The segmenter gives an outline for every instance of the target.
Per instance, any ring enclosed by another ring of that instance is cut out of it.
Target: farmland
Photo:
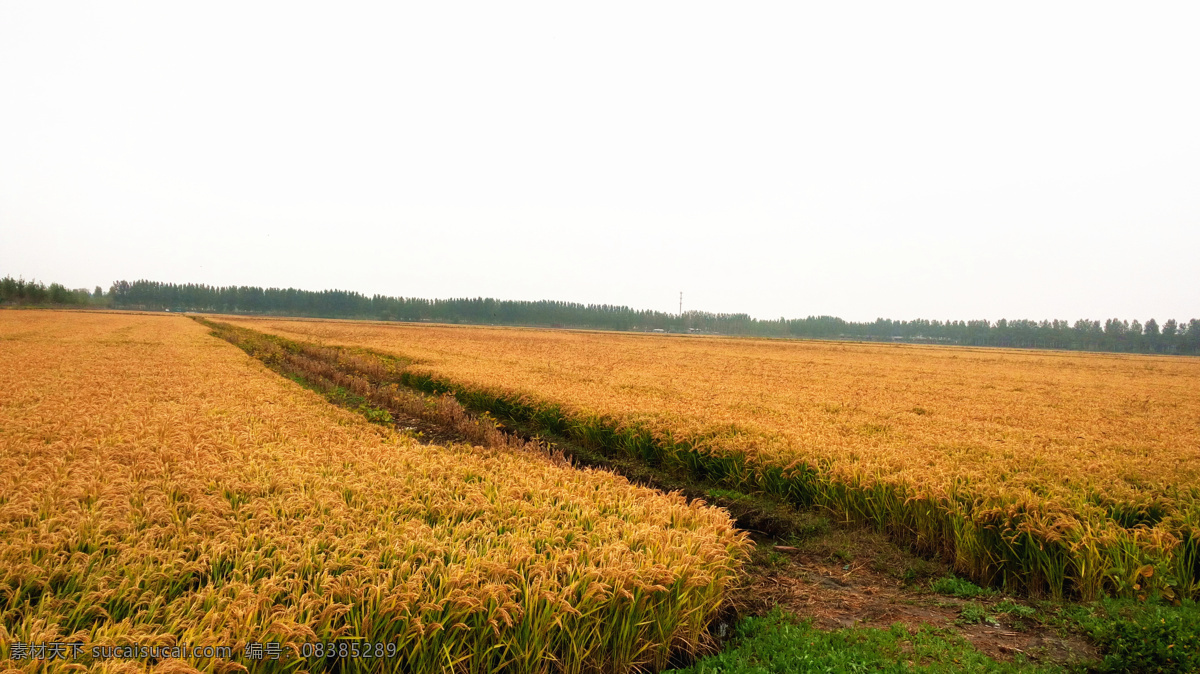
[[[295,339],[366,348],[410,359],[410,382],[434,390],[446,390],[494,413],[534,420],[584,444],[636,455],[648,462],[679,466],[737,489],[764,491],[873,525],[951,563],[959,572],[983,583],[1054,596],[1196,596],[1200,577],[1200,395],[1200,361],[1188,358],[815,342],[792,342],[323,321],[229,319],[234,323]]]
[[[102,648],[228,646],[234,652],[166,661],[177,671],[238,669],[233,660],[262,670],[537,671],[624,671],[635,666],[662,668],[673,651],[695,652],[706,647],[706,630],[737,580],[748,543],[723,511],[629,483],[610,472],[574,469],[538,451],[467,444],[427,444],[326,403],[320,396],[278,376],[192,320],[158,315],[0,311],[0,636],[0,667],[26,665],[12,660],[14,643],[74,642]],[[331,642],[382,647],[387,659],[318,656],[301,649]],[[241,655],[249,643],[278,643],[282,660],[251,661]],[[79,662],[109,669],[141,670],[132,662],[87,660]]]

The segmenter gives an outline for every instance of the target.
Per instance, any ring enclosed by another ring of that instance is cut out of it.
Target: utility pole
[[[681,318],[682,316],[682,305],[683,293],[684,292],[680,291],[679,304],[679,314]]]

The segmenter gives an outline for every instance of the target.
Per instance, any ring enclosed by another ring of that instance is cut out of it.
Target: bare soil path
[[[826,629],[858,627],[886,628],[898,622],[911,628],[926,624],[960,634],[981,651],[998,660],[1010,660],[1019,655],[1035,661],[1066,665],[1098,658],[1097,648],[1082,636],[1064,631],[1046,622],[1058,606],[1049,602],[1035,602],[994,594],[967,599],[931,592],[929,580],[949,574],[947,566],[906,553],[882,535],[865,528],[833,525],[828,531],[791,545],[761,535],[749,569],[748,590],[738,602],[739,613],[760,616],[776,606]]]

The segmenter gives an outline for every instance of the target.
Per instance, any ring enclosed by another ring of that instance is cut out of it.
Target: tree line
[[[90,293],[86,288],[76,289],[69,289],[59,283],[52,283],[48,286],[36,281],[27,281],[6,276],[0,279],[0,304],[35,305],[109,305],[106,295],[100,286],[96,286]]]
[[[485,298],[428,299],[371,295],[339,290],[311,291],[292,289],[164,283],[143,280],[114,282],[108,291],[65,288],[6,277],[0,280],[0,303],[99,306],[132,309],[402,321],[598,329],[622,331],[653,331],[795,338],[809,338],[1147,353],[1200,354],[1200,319],[1164,322],[1110,319],[1103,322],[1084,318],[1076,321],[986,320],[950,321],[925,320],[853,322],[829,316],[771,320],[755,319],[748,315],[692,311],[679,314],[633,309],[625,306],[549,301],[520,301]]]

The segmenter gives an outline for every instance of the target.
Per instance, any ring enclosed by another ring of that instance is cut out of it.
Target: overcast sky
[[[1200,3],[879,3],[827,2],[380,3],[70,3],[0,2],[0,273],[89,287],[119,279],[344,289],[403,296],[573,300],[675,311],[681,289],[685,308],[791,317],[825,314],[854,318],[1192,318],[1200,310]]]

